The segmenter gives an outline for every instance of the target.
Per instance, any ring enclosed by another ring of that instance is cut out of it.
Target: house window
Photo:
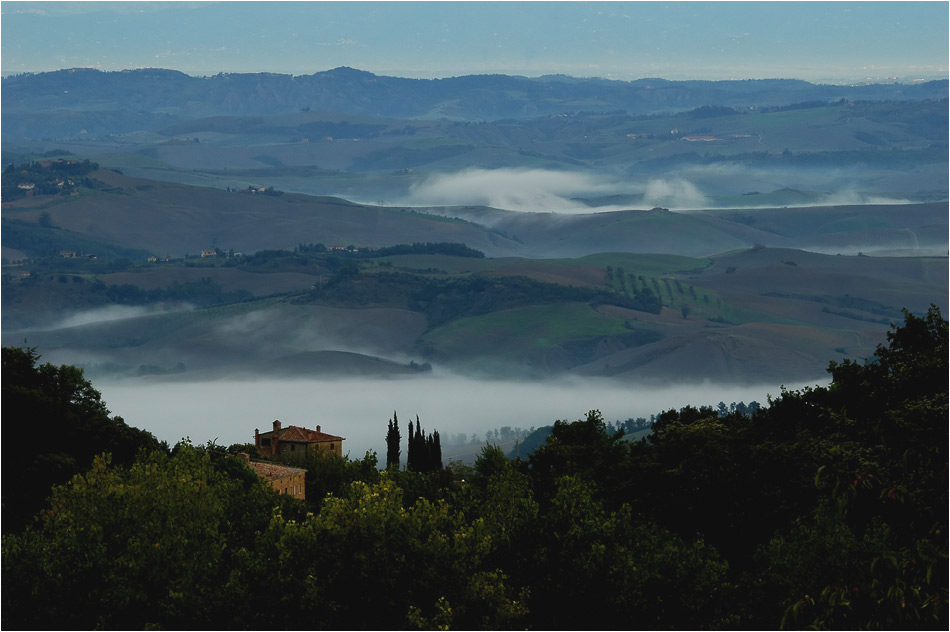
[[[295,451],[295,444],[290,444],[290,449],[291,451]]]
[[[331,442],[330,445],[330,447],[331,451],[335,450],[335,444]]]
[[[271,440],[270,438],[266,438],[261,440],[262,447],[270,447],[271,445]]]

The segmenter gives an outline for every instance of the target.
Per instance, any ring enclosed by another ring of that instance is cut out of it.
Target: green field
[[[421,344],[436,356],[477,358],[481,356],[497,357],[512,362],[518,362],[549,350],[560,348],[568,342],[601,337],[618,336],[631,333],[622,319],[605,315],[585,303],[564,303],[519,308],[459,319],[428,332],[421,338]]]

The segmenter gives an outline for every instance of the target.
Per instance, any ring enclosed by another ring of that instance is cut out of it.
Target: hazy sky
[[[699,79],[788,77],[830,82],[946,77],[948,64],[948,2],[307,2],[20,2],[2,1],[0,63],[4,74],[82,67],[110,70],[146,67],[172,68],[196,75],[264,71],[301,75],[346,65],[384,75],[426,78],[491,73],[533,76],[558,73],[581,77]]]

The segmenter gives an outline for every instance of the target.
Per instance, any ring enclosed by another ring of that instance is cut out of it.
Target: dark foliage
[[[438,430],[427,435],[421,427],[419,418],[417,415],[414,427],[411,421],[408,427],[407,470],[424,473],[443,470],[441,444]]]
[[[401,438],[398,426],[398,420],[396,412],[394,410],[393,418],[389,420],[388,430],[386,436],[387,453],[386,458],[386,470],[394,468],[398,469],[400,464],[400,453],[401,455],[400,444]]]
[[[98,164],[87,160],[68,160],[60,158],[59,159],[40,162],[35,161],[18,165],[9,164],[3,171],[0,180],[2,184],[2,196],[5,201],[11,201],[33,195],[68,195],[82,186],[88,186],[86,175],[98,169]]]
[[[393,246],[379,248],[364,252],[360,252],[359,256],[366,258],[376,258],[390,256],[412,254],[423,254],[430,255],[439,254],[459,257],[484,258],[484,253],[478,250],[469,247],[462,243],[438,242],[424,242],[426,243],[401,244]]]
[[[96,281],[91,284],[92,291],[102,293],[109,303],[124,305],[145,305],[160,302],[186,302],[201,307],[207,307],[242,302],[252,298],[251,293],[246,290],[225,291],[208,276],[198,281],[181,283],[175,282],[165,288],[143,289],[129,284],[105,286],[101,281]]]
[[[100,395],[84,377],[81,369],[66,365],[38,364],[39,357],[34,349],[2,348],[2,406],[8,429],[2,457],[8,474],[3,485],[3,533],[21,531],[44,504],[52,486],[64,483],[75,475],[87,471],[97,454],[110,453],[116,464],[130,465],[141,450],[157,450],[161,445],[150,433],[127,425],[121,417],[111,416]]]
[[[97,458],[92,469],[53,489],[50,502],[32,527],[3,539],[3,625],[10,628],[497,629],[947,629],[947,324],[935,306],[923,318],[907,313],[869,363],[831,363],[831,385],[784,392],[768,404],[671,409],[656,416],[650,439],[631,444],[622,439],[624,429],[647,425],[646,419],[607,425],[596,410],[576,422],[557,421],[527,461],[510,461],[497,446],[487,445],[472,466],[422,471],[439,435],[424,433],[418,420],[409,424],[409,469],[379,472],[374,454],[358,461],[319,452],[299,456],[308,470],[308,505],[277,496],[224,450],[178,445],[171,456],[159,450],[124,467]],[[16,386],[65,407],[67,401],[94,416],[106,413],[88,382],[64,390],[37,369],[31,352],[4,352],[4,403],[10,374],[22,376]],[[75,383],[73,372],[51,372]]]
[[[6,218],[2,218],[2,246],[22,251],[35,260],[42,258],[51,258],[47,261],[33,261],[35,268],[39,270],[55,267],[61,270],[102,270],[107,262],[123,258],[143,260],[151,254],[143,250],[130,249],[96,240],[84,235],[63,229],[49,224],[52,220],[42,221],[43,215],[39,223]],[[72,250],[80,256],[73,259],[63,259],[59,253],[64,250]],[[95,260],[86,259],[84,255],[95,255]]]

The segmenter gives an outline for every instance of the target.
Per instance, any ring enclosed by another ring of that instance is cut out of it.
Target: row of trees
[[[52,492],[33,524],[11,533],[4,519],[2,614],[4,628],[431,629],[541,628],[546,629],[946,629],[948,625],[947,324],[935,307],[923,318],[908,313],[869,363],[831,363],[831,385],[783,392],[766,406],[670,409],[657,416],[649,440],[629,443],[593,410],[577,422],[555,421],[547,440],[525,460],[508,460],[498,447],[486,446],[472,468],[456,464],[429,473],[410,468],[379,471],[371,454],[359,462],[316,452],[309,468],[324,489],[305,504],[276,494],[225,450],[188,445],[145,450],[127,466],[101,458]],[[77,401],[95,403],[94,394],[83,388]],[[412,437],[429,437],[412,423]],[[7,404],[6,354],[3,387]]]
[[[414,426],[410,420],[408,428],[407,469],[416,472],[431,472],[443,469],[441,442],[438,430],[426,435],[420,425],[420,421],[417,414]],[[397,413],[394,411],[393,417],[389,420],[386,438],[387,451],[386,458],[386,470],[399,469],[401,452],[400,445],[401,438]]]

